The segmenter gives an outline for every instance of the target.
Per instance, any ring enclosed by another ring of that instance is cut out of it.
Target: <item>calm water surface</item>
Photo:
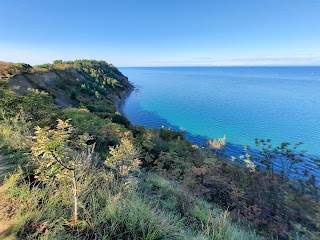
[[[123,111],[132,123],[159,129],[162,125],[176,129],[182,128],[187,131],[187,138],[199,144],[203,144],[205,140],[221,137],[226,134],[228,144],[227,155],[237,155],[242,150],[244,145],[254,146],[254,138],[271,138],[275,144],[285,141],[293,143],[304,142],[303,149],[307,150],[309,154],[320,156],[320,67],[173,67],[165,68],[119,68],[135,86],[136,90],[128,97],[124,105]]]

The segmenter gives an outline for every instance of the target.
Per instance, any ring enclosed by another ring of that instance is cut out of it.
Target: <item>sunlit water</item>
[[[136,88],[127,99],[123,108],[124,113],[133,124],[159,129],[162,125],[176,129],[182,128],[186,130],[188,139],[201,145],[208,139],[218,138],[226,135],[228,144],[226,152],[229,156],[241,154],[244,145],[254,146],[254,138],[270,138],[275,145],[285,141],[293,143],[304,142],[302,149],[306,150],[311,155],[320,156],[320,67],[172,67],[168,68],[120,68],[123,74],[127,76]]]

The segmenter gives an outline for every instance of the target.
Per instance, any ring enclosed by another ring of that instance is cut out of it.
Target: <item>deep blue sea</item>
[[[123,107],[124,113],[133,124],[154,128],[158,128],[162,126],[185,130],[189,139],[201,145],[208,139],[212,139],[227,136],[227,147],[226,152],[228,156],[240,154],[245,144],[254,147],[254,138],[270,138],[275,145],[285,141],[293,143],[304,142],[302,148],[312,155],[320,156],[320,67],[150,67],[146,68],[119,68],[121,72],[128,77],[136,88],[127,99]]]

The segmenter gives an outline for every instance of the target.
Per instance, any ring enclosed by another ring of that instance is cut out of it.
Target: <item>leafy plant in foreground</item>
[[[35,135],[31,148],[35,163],[39,167],[35,170],[38,180],[49,183],[62,181],[66,179],[72,179],[74,203],[74,222],[77,223],[78,217],[78,199],[77,178],[80,171],[83,171],[85,165],[91,162],[95,145],[88,146],[86,142],[92,139],[87,135],[78,136],[78,138],[73,138],[72,134],[74,129],[72,127],[69,120],[63,121],[58,119],[57,129],[50,129],[47,127],[42,128],[36,127]]]
[[[130,177],[129,173],[136,171],[141,163],[139,159],[139,153],[138,151],[131,142],[127,133],[125,135],[121,140],[121,144],[114,147],[109,147],[109,152],[111,156],[106,159],[105,163],[113,172],[116,179],[125,179],[129,177]]]

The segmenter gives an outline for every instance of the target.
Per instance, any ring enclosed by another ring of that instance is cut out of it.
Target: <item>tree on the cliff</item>
[[[86,142],[92,138],[87,135],[74,136],[74,129],[71,125],[69,120],[65,121],[58,119],[58,121],[56,129],[51,129],[47,127],[42,128],[36,127],[34,140],[31,145],[31,148],[34,162],[37,167],[35,171],[37,178],[41,181],[50,184],[54,184],[63,181],[70,181],[73,189],[74,207],[74,222],[77,223],[78,219],[78,186],[77,182],[79,174],[83,173],[86,166],[91,163],[95,144],[91,145],[87,145]]]

